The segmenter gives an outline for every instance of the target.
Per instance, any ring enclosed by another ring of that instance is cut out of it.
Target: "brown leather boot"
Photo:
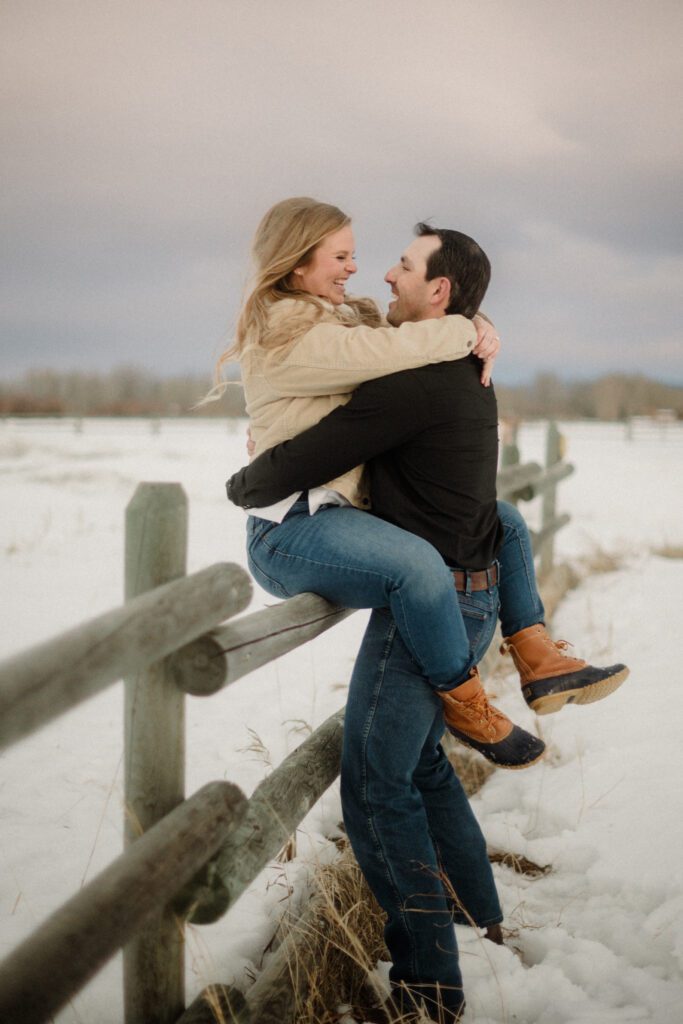
[[[618,664],[604,668],[596,668],[579,659],[565,653],[569,645],[565,640],[553,641],[541,623],[526,628],[505,639],[501,647],[501,653],[510,653],[521,678],[523,695],[528,705],[539,715],[547,714],[558,711],[567,703],[585,704],[600,700],[615,691],[627,677],[630,671],[624,664]]]
[[[470,678],[450,691],[437,691],[442,701],[446,727],[459,741],[481,753],[496,766],[513,769],[527,767],[539,760],[545,749],[545,744],[537,737],[527,732],[511,722],[507,717],[490,703],[481,683],[478,668],[471,669]]]

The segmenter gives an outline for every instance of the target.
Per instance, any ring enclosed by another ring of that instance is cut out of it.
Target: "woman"
[[[497,344],[488,334],[480,344],[472,321],[461,315],[404,324],[396,328],[382,326],[379,311],[371,300],[346,300],[345,283],[355,271],[353,235],[348,217],[336,208],[304,197],[277,203],[262,220],[254,241],[255,278],[238,321],[235,345],[220,360],[239,359],[256,450],[260,452],[304,430],[349,397],[361,382],[403,369],[460,358],[473,352],[483,357],[495,355]],[[251,571],[262,587],[280,598],[310,590],[346,607],[389,607],[409,651],[449,709],[449,723],[488,758],[505,767],[522,767],[537,761],[545,748],[540,740],[516,726],[489,704],[477,677],[469,678],[473,668],[469,645],[450,571],[437,551],[424,540],[361,511],[368,505],[360,466],[300,498],[295,495],[250,517],[248,551]],[[471,318],[477,313],[478,299],[465,311]],[[479,290],[483,297],[489,275]]]

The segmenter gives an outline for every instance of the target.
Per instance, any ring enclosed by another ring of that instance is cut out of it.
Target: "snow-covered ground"
[[[602,551],[620,559],[616,570],[591,576],[565,599],[554,619],[553,634],[573,641],[579,654],[601,664],[623,659],[632,667],[630,680],[609,700],[538,720],[551,754],[529,772],[497,772],[473,801],[491,847],[511,850],[552,869],[544,876],[529,880],[502,866],[495,869],[510,935],[503,949],[484,943],[468,929],[458,929],[468,1004],[466,1024],[604,1024],[639,1020],[670,1024],[683,1019],[683,801],[680,794],[683,759],[678,632],[681,627],[682,561],[656,552],[683,548],[681,505],[683,431],[677,427],[638,433],[629,441],[620,425],[568,424],[562,427],[577,472],[560,486],[559,507],[573,518],[557,539],[558,555],[578,565]],[[222,480],[244,461],[244,422],[164,421],[157,433],[144,421],[84,421],[79,432],[70,421],[0,422],[0,466],[3,477],[0,613],[2,658],[121,602],[124,510],[139,480],[180,480],[190,499],[189,572],[223,559],[244,564],[242,517],[224,498]],[[120,853],[122,814],[122,687],[118,685],[0,754],[0,955],[4,956],[50,912]],[[321,637],[208,700],[188,699],[188,794],[212,779],[230,779],[250,792],[275,763],[301,742],[306,722],[314,728],[340,706],[367,615],[359,612]],[[335,848],[326,838],[340,818],[338,790],[334,786],[303,824],[296,861],[267,868],[227,917],[211,927],[188,929],[188,998],[214,979],[244,987],[258,966],[288,886],[307,870],[305,861],[333,859]],[[59,1022],[121,1021],[121,967],[117,958],[58,1017]],[[495,683],[500,705],[523,725],[532,722],[512,675]],[[523,459],[542,457],[544,428],[531,424],[519,433]],[[253,608],[273,602],[256,587]],[[267,752],[254,752],[252,730]]]

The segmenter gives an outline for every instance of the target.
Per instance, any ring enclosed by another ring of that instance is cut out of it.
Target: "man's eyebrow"
[[[413,265],[409,258],[404,255],[400,256],[400,262],[402,266],[403,266],[407,269],[413,269]]]

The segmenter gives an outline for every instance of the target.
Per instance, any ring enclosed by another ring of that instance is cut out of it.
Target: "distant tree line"
[[[159,416],[170,417],[190,415],[229,417],[245,415],[244,395],[240,383],[231,382],[220,400],[195,407],[210,389],[210,381],[203,377],[158,378],[138,368],[123,367],[104,374],[34,370],[17,380],[0,382],[0,415],[97,416]],[[537,418],[624,420],[634,415],[650,415],[663,408],[671,409],[677,418],[683,418],[683,388],[669,385],[641,376],[612,374],[592,381],[565,381],[554,375],[542,374],[529,384],[515,387],[496,385],[501,417],[526,420]]]
[[[567,381],[551,374],[540,374],[529,384],[512,388],[496,384],[499,408],[502,416],[526,420],[538,418],[581,419],[585,418],[610,421],[622,421],[636,415],[652,415],[662,409],[670,409],[677,418],[683,418],[683,388],[670,385],[639,375],[610,374],[591,381]]]
[[[211,389],[211,382],[207,377],[189,376],[161,378],[135,367],[122,367],[103,374],[46,370],[31,370],[18,380],[0,383],[0,415],[87,416],[157,416],[172,417],[190,415],[232,417],[245,415],[244,393],[240,383],[232,381],[221,398],[195,408]]]

